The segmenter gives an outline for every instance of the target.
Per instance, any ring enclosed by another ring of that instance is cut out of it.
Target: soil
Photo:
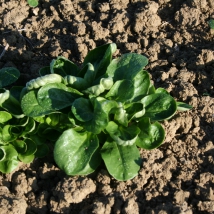
[[[191,104],[193,107],[192,111],[177,113],[171,120],[163,122],[166,132],[166,138],[164,144],[157,149],[151,151],[141,150],[143,163],[138,176],[129,181],[123,182],[117,181],[110,176],[103,165],[96,172],[88,176],[80,176],[70,177],[65,175],[56,165],[51,154],[46,158],[34,160],[32,164],[22,165],[14,172],[6,175],[0,173],[0,214],[7,214],[16,213],[43,214],[50,213],[55,214],[59,213],[102,214],[134,214],[138,213],[145,214],[172,214],[214,213],[214,35],[208,24],[209,19],[214,18],[214,0],[158,0],[154,1],[144,0],[60,0],[39,0],[39,6],[35,8],[30,8],[25,0],[0,0],[0,52],[1,54],[8,43],[9,47],[0,58],[0,67],[14,66],[20,70],[21,78],[17,84],[24,84],[29,80],[38,76],[38,72],[40,68],[47,65],[59,55],[65,56],[80,66],[88,51],[98,46],[111,42],[116,43],[118,48],[115,56],[130,52],[135,52],[149,57],[149,64],[146,68],[149,72],[156,87],[162,87],[166,89],[178,100]]]

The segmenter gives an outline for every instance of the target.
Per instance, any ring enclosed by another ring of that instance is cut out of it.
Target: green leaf
[[[210,19],[209,22],[208,22],[211,29],[214,29],[214,19]]]
[[[149,74],[145,71],[143,70],[136,74],[137,75],[133,78],[134,88],[134,94],[132,98],[132,102],[136,102],[141,100],[142,98],[148,94],[150,83],[150,79]]]
[[[10,94],[18,101],[20,101],[22,91],[24,87],[20,86],[14,86],[10,88]]]
[[[119,102],[118,105],[118,107],[114,109],[112,113],[114,113],[114,120],[118,122],[120,124],[126,127],[128,126],[128,115],[122,104],[122,103]]]
[[[64,80],[60,75],[56,74],[47,74],[49,75],[42,76],[35,79],[33,79],[30,81],[26,83],[26,86],[27,90],[37,89],[48,84],[53,83],[62,83]]]
[[[32,7],[34,7],[38,6],[38,0],[27,0],[28,4]]]
[[[37,148],[37,147],[36,143],[32,140],[28,138],[25,138],[24,141],[26,145],[26,151],[23,153],[20,154],[23,156],[28,156],[32,155],[36,152]]]
[[[36,124],[34,120],[32,119],[34,118],[28,118],[28,121],[22,132],[20,136],[25,136],[25,135],[30,133],[31,135],[33,131],[34,132],[36,128]]]
[[[83,91],[83,92],[88,94],[91,95],[98,96],[106,90],[108,90],[112,87],[113,83],[113,79],[110,77],[106,78],[102,78],[100,79],[100,83],[99,85],[95,85],[91,87],[90,87]]]
[[[82,122],[84,122],[92,120],[94,116],[93,107],[91,103],[88,99],[84,98],[80,98],[76,99],[73,103],[72,108],[72,112],[76,118],[77,119]]]
[[[105,97],[115,101],[125,103],[125,102],[129,102],[134,95],[134,86],[132,82],[133,81],[128,80],[124,79],[126,80],[120,80],[115,82],[115,83],[110,90],[105,96]]]
[[[49,114],[55,111],[55,110],[49,108],[51,107],[47,106],[42,106],[38,103],[37,98],[37,92],[33,90],[29,92],[22,97],[21,104],[22,109],[25,115],[31,117],[37,117]]]
[[[96,74],[94,68],[94,67],[91,63],[87,63],[85,67],[84,66],[85,70],[87,68],[86,72],[84,74],[84,78],[89,84],[90,85],[91,85],[95,78]]]
[[[20,73],[19,70],[13,67],[7,67],[0,69],[0,88],[2,88],[9,85],[13,83],[20,77]]]
[[[45,122],[50,126],[59,128],[68,127],[71,125],[67,114],[64,114],[60,112],[56,112],[58,113],[53,113],[48,115],[46,118]]]
[[[128,120],[130,121],[134,119],[136,119],[142,117],[145,113],[145,108],[144,108],[142,103],[133,103],[129,104],[126,108],[126,111],[128,115]]]
[[[97,78],[104,75],[106,72],[106,70],[112,59],[112,56],[113,54],[116,50],[117,49],[116,44],[112,43],[113,44],[107,44],[96,48],[90,51],[87,55],[84,60],[83,65],[84,67],[87,63],[91,63],[94,67],[95,72],[96,74],[96,78]]]
[[[87,81],[84,79],[80,77],[70,76],[72,75],[68,75],[64,77],[65,83],[65,85],[71,86],[71,87],[76,89],[78,90],[82,90],[86,89],[89,85]]]
[[[6,90],[2,89],[0,95],[0,106],[4,109],[11,113],[13,115],[18,118],[20,118],[24,116],[22,110],[20,106],[20,104],[11,94],[9,90]]]
[[[2,130],[2,138],[4,142],[10,142],[16,139],[17,139],[17,138],[20,134],[22,130],[22,129],[17,128],[19,127],[9,125],[5,125]]]
[[[133,80],[136,75],[143,70],[143,68],[147,65],[148,61],[148,60],[146,57],[139,54],[133,53],[129,53],[121,56],[120,58],[112,60],[112,61],[107,70],[107,74],[114,79],[114,82],[118,80]]]
[[[164,140],[165,136],[165,132],[162,126],[157,122],[156,122],[152,124],[150,123],[150,119],[145,117],[146,118],[143,118],[139,121],[138,126],[141,130],[140,134],[138,135],[138,139],[136,143],[136,145],[144,149],[145,149],[149,150],[154,149],[160,146]]]
[[[152,120],[150,121],[157,121],[166,119],[172,116],[176,112],[177,108],[176,101],[170,95],[163,93],[157,93],[146,96],[141,101],[142,105],[143,104],[146,111],[144,115],[144,117],[148,117]]]
[[[50,83],[40,88],[37,95],[37,98],[39,105],[44,107],[53,111],[62,109],[66,107],[71,106],[74,100],[78,97],[79,97],[79,93],[78,95],[76,91],[77,90],[66,87],[64,84],[60,83]]]
[[[115,122],[111,121],[107,124],[106,130],[114,141],[119,145],[125,146],[129,146],[133,145],[136,141],[139,133],[140,133],[140,129],[137,126],[133,125],[132,125],[128,127],[118,126]]]
[[[139,151],[138,150],[136,146],[137,145],[127,146],[121,146],[116,143],[117,142],[111,141],[106,141],[104,145],[101,150],[101,155],[110,174],[116,179],[121,181],[125,181],[133,178],[137,175],[141,165],[142,160],[141,160]]]
[[[13,140],[15,141],[11,142],[14,147],[18,153],[22,153],[26,152],[27,148],[27,147],[26,143],[22,140]]]
[[[182,102],[176,102],[177,106],[177,110],[180,111],[186,111],[192,109],[192,106]]]
[[[26,155],[19,154],[18,157],[19,160],[26,164],[30,163],[34,160],[35,156],[34,154],[26,156]]]
[[[63,170],[69,175],[79,175],[92,173],[100,163],[100,161],[93,162],[97,159],[92,158],[98,148],[99,144],[97,136],[91,133],[86,132],[82,133],[77,132],[72,129],[68,129],[60,136],[55,145],[54,150],[54,157],[55,161],[59,167],[59,168]]]
[[[92,98],[89,102],[87,99],[83,98],[76,99],[72,107],[72,112],[77,120],[78,120],[85,123],[82,124],[84,129],[95,134],[99,134],[107,125],[109,120],[108,118],[108,114],[111,109],[114,108],[117,103],[113,101],[109,101],[103,98]]]
[[[157,88],[155,91],[155,93],[164,93],[170,95],[168,91],[163,88]]]
[[[0,165],[0,171],[4,173],[9,173],[13,171],[18,165],[19,162],[17,158],[18,154],[14,147],[11,145],[6,145],[4,146],[0,146],[0,154],[1,158]],[[5,155],[2,155],[3,154]]]
[[[12,119],[12,115],[9,113],[5,111],[0,111],[0,123],[4,123]]]
[[[74,63],[62,56],[58,56],[56,60],[52,60],[52,62],[50,64],[50,69],[52,74],[58,74],[63,77],[67,75],[77,76],[77,74],[78,74],[80,70]]]
[[[148,92],[148,95],[156,93],[156,90],[153,84],[151,82],[150,84]]]

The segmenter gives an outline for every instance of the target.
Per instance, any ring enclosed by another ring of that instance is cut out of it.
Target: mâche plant
[[[148,62],[147,58],[141,55],[133,53],[125,54],[116,59],[112,59],[112,55],[116,50],[116,44],[108,44],[97,48],[88,53],[84,61],[81,69],[72,62],[63,57],[59,57],[51,62],[50,66],[40,70],[40,77],[27,83],[25,92],[21,101],[21,106],[25,115],[29,117],[39,117],[50,123],[52,128],[58,130],[59,136],[54,146],[54,158],[58,166],[69,175],[85,175],[93,172],[103,160],[110,174],[118,180],[127,180],[136,176],[141,165],[140,153],[138,148],[149,149],[157,148],[164,141],[165,133],[163,128],[158,121],[172,117],[178,109],[186,110],[191,107],[183,103],[179,103],[174,100],[167,91],[161,88],[157,89],[152,84],[148,73],[144,69]]]
[[[159,121],[165,120],[170,118],[175,114],[177,110],[187,110],[192,108],[189,105],[181,102],[176,102],[174,98],[163,88],[156,89],[151,82],[148,72],[144,69],[148,62],[148,60],[145,56],[134,53],[125,54],[120,57],[113,59],[113,55],[116,50],[116,46],[114,43],[101,46],[89,52],[84,61],[81,69],[69,60],[61,56],[51,62],[49,66],[42,68],[39,72],[41,76],[30,81],[21,89],[17,99],[20,105],[23,116],[22,120],[28,120],[35,124],[35,129],[30,133],[26,133],[26,137],[19,136],[15,139],[30,139],[37,145],[35,153],[44,150],[38,146],[47,144],[43,143],[39,144],[35,142],[39,139],[47,140],[53,142],[53,146],[54,158],[57,165],[69,175],[86,175],[93,172],[104,161],[107,169],[112,176],[118,180],[126,180],[131,179],[137,175],[142,163],[139,150],[141,148],[149,150],[159,147],[163,143],[165,136],[165,132]],[[18,143],[11,144],[15,148]],[[18,133],[24,132],[19,130]]]
[[[14,68],[4,68],[0,70],[0,171],[4,173],[8,173],[14,170],[18,165],[20,161],[25,163],[29,163],[33,161],[34,157],[41,157],[46,155],[48,151],[48,148],[46,144],[45,139],[46,138],[42,139],[38,134],[38,132],[36,136],[37,125],[35,120],[23,114],[20,104],[19,100],[20,94],[22,87],[14,86],[9,90],[3,88],[15,82],[18,78],[20,74],[18,70]]]

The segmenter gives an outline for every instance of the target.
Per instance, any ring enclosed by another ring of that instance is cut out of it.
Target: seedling
[[[209,22],[208,21],[211,31],[211,33],[214,34],[214,19],[210,19]]]
[[[38,0],[27,0],[28,4],[32,7],[34,7],[38,6]]]

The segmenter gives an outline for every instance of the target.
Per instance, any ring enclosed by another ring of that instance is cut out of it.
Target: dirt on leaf
[[[64,56],[80,66],[88,52],[98,46],[111,42],[116,43],[118,48],[115,56],[130,52],[138,53],[147,56],[150,62],[146,68],[150,74],[156,87],[165,88],[177,100],[185,102],[193,106],[193,110],[178,113],[171,119],[162,123],[166,130],[166,138],[164,144],[152,151],[140,150],[143,163],[138,175],[134,179],[124,182],[118,181],[111,177],[103,166],[91,175],[70,177],[65,175],[56,165],[51,154],[46,158],[34,160],[32,164],[21,164],[15,172],[5,175],[0,173],[0,213],[39,214],[53,213],[108,214],[166,214],[171,213],[175,214],[214,213],[214,36],[207,22],[214,17],[214,0],[157,0],[153,1],[137,0],[74,0],[51,0],[39,0],[39,5],[34,8],[29,7],[26,0],[0,0],[0,68],[11,66],[18,68],[21,73],[21,77],[17,84],[24,84],[29,80],[38,76],[38,72],[40,68],[47,65],[58,56]],[[9,48],[1,55],[8,43]]]

